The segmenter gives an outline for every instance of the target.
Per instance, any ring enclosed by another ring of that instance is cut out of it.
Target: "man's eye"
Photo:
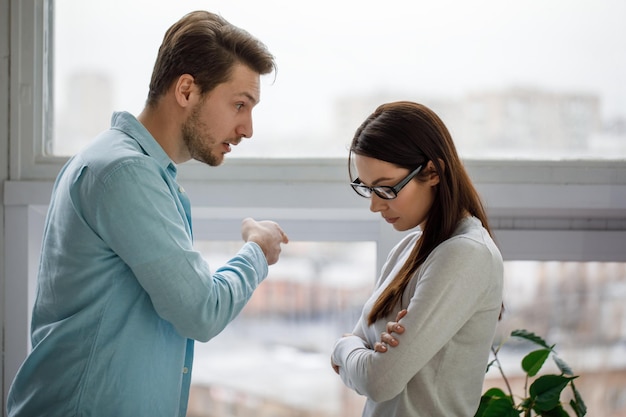
[[[237,103],[236,106],[237,110],[239,110],[245,105],[242,103]]]

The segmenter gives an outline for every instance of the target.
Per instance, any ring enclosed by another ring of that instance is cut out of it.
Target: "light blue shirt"
[[[33,349],[21,367],[10,389],[7,406],[9,417],[25,416],[182,417],[186,414],[192,366],[194,340],[207,341],[219,333],[242,309],[258,285],[267,276],[268,266],[260,246],[247,242],[235,257],[213,273],[201,255],[193,249],[189,200],[176,180],[176,167],[154,138],[131,114],[123,112],[113,114],[111,129],[103,133],[85,150],[68,161],[60,173],[54,187],[46,222],[31,331]]]

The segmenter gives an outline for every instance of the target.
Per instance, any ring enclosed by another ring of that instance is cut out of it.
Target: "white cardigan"
[[[403,294],[402,303],[385,318],[379,320],[372,326],[367,326],[367,317],[374,303],[382,291],[396,275],[421,235],[419,231],[406,236],[390,253],[377,282],[375,291],[365,305],[360,319],[351,336],[343,337],[336,342],[332,355],[333,363],[340,367],[340,375],[345,384],[367,398],[363,417],[470,417],[474,415],[479,403],[491,346],[502,303],[503,279],[503,261],[498,248],[477,218],[469,217],[461,221],[452,237],[438,246],[416,272]],[[374,352],[373,347],[386,327],[386,322],[394,320],[398,311],[408,308],[408,313],[401,321],[405,328],[405,334],[396,335],[400,346],[390,347],[386,353]]]

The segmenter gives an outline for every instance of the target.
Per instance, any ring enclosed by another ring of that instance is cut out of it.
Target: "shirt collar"
[[[158,164],[162,166],[166,170],[172,171],[175,175],[177,171],[175,164],[146,128],[139,122],[135,116],[125,111],[113,113],[112,118],[111,127],[123,132],[136,141],[143,150],[145,154],[150,156],[156,160]]]

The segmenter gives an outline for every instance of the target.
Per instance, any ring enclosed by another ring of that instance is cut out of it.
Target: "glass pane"
[[[285,246],[281,261],[270,268],[270,275],[254,295],[250,305],[222,334],[205,344],[198,343],[190,408],[190,417],[239,417],[262,414],[244,414],[255,407],[277,410],[272,416],[307,416],[342,417],[360,416],[361,398],[344,388],[329,366],[329,350],[336,337],[352,327],[376,275],[374,243],[293,242]],[[513,329],[527,329],[544,338],[580,377],[575,381],[590,411],[588,416],[621,417],[626,415],[626,263],[598,262],[509,262],[505,263],[505,296],[506,312],[497,332],[497,341],[505,340]],[[527,346],[507,342],[500,355],[515,392],[522,393],[519,360],[528,351]],[[239,242],[199,242],[195,243],[213,267],[219,266],[241,246]],[[249,377],[246,373],[263,373],[262,384],[286,384],[296,392],[287,399],[259,396],[256,376]],[[291,413],[294,400],[300,409],[315,401],[329,413],[323,415],[315,406],[312,412]],[[506,388],[497,372],[489,372],[485,387],[497,385]],[[265,362],[268,369],[259,369]],[[260,355],[264,363],[256,362]],[[280,374],[288,367],[290,372]]]
[[[293,242],[286,246],[280,262],[270,268],[270,275],[258,289],[240,316],[221,334],[206,344],[197,344],[189,415],[195,417],[242,417],[252,415],[349,417],[361,415],[364,399],[345,387],[329,366],[330,350],[337,337],[352,328],[364,302],[369,296],[376,273],[374,243]],[[495,345],[506,340],[498,356],[515,395],[524,395],[524,379],[520,364],[522,357],[536,348],[509,336],[512,330],[525,329],[544,339],[572,369],[578,377],[576,385],[592,415],[618,417],[626,414],[626,263],[520,262],[507,261],[505,265],[505,313],[498,327]],[[220,265],[241,246],[239,242],[199,242],[199,248],[213,266]],[[486,377],[484,389],[496,386],[507,389],[501,376],[493,366]],[[550,358],[540,373],[559,373]],[[568,402],[570,389],[566,389],[562,398]]]
[[[356,417],[362,414],[363,398],[346,388],[330,366],[331,349],[336,339],[353,328],[360,315],[362,306],[371,293],[376,273],[376,244],[372,242],[291,242],[283,248],[280,262],[270,267],[269,277],[259,286],[243,311],[221,334],[205,344],[196,343],[195,357],[188,415],[197,417],[290,416],[327,416]],[[239,249],[241,242],[205,242],[196,242],[197,249],[202,251],[209,264],[217,268]]]
[[[540,347],[509,336],[512,330],[525,329],[544,339],[549,346],[554,345],[559,358],[565,361],[579,378],[575,380],[575,385],[589,409],[588,415],[611,417],[626,416],[626,263],[526,262],[505,262],[505,301],[506,311],[498,329],[497,342],[506,341],[498,355],[514,394],[521,396],[524,392],[524,374],[520,365],[522,357]],[[484,388],[497,386],[509,392],[495,365],[490,370]],[[560,373],[552,359],[548,359],[539,374]],[[568,406],[571,390],[569,386],[564,392],[565,406],[570,415],[576,415]]]
[[[515,3],[490,0],[475,2],[452,0],[425,3],[408,0],[389,2],[353,0],[341,1],[320,0],[313,3],[246,0],[234,2],[218,1],[112,0],[104,2],[87,2],[80,0],[56,0],[54,12],[54,137],[48,149],[61,156],[75,153],[97,133],[107,128],[112,110],[127,110],[137,115],[143,107],[154,60],[165,30],[184,13],[201,8],[214,11],[260,38],[277,57],[279,73],[263,80],[262,102],[255,111],[255,139],[238,146],[232,156],[283,157],[344,157],[354,130],[377,105],[386,101],[406,99],[422,102],[437,111],[449,127],[464,157],[493,158],[626,158],[626,48],[622,47],[626,34],[626,2],[619,0],[577,1],[565,0],[533,0]]]

